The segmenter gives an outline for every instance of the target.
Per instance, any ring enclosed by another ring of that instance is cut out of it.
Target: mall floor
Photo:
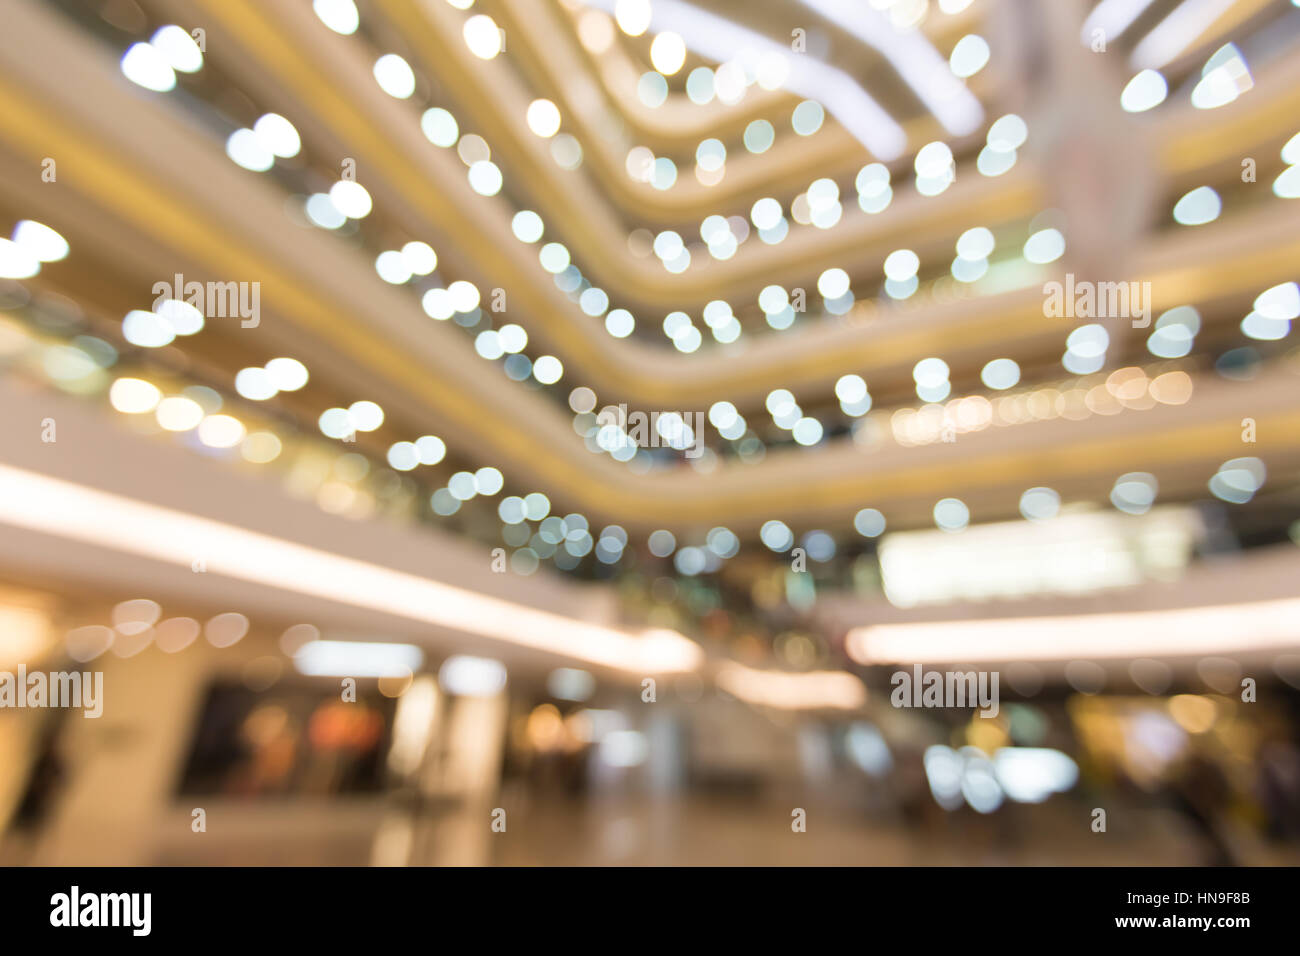
[[[1105,834],[1092,831],[1090,809],[1076,801],[1061,800],[1038,806],[1018,806],[983,817],[965,810],[949,815],[937,809],[920,820],[884,819],[851,809],[809,806],[804,833],[792,831],[792,807],[746,799],[694,797],[681,800],[530,801],[505,798],[504,831],[492,829],[494,807],[437,806],[361,805],[218,811],[222,832],[181,839],[160,847],[148,862],[177,865],[500,865],[505,866],[676,865],[697,866],[866,865],[870,866],[1133,865],[1201,865],[1216,862],[1215,850],[1193,824],[1173,809],[1131,809],[1112,814]],[[1300,865],[1300,845],[1263,842],[1241,827],[1222,835],[1235,863],[1246,865]]]

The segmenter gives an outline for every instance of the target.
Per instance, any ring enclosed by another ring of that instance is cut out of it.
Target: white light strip
[[[1132,66],[1139,69],[1160,69],[1178,57],[1204,33],[1222,13],[1232,6],[1234,0],[1186,0],[1146,35],[1134,50],[1131,59]]]
[[[955,135],[964,135],[977,130],[985,117],[979,101],[953,73],[948,63],[919,30],[896,31],[883,14],[858,0],[800,0],[803,4],[835,23],[884,57],[947,131]]]
[[[638,674],[696,670],[703,658],[700,647],[674,631],[653,631],[639,637],[620,630],[565,617],[230,525],[120,496],[0,464],[0,522],[188,567],[196,554],[203,554],[208,572],[503,641]]]
[[[715,675],[718,686],[735,697],[753,705],[789,710],[830,709],[857,710],[866,704],[866,689],[858,678],[844,671],[792,672],[755,669],[731,662],[720,665]]]
[[[862,665],[903,663],[1053,661],[1080,659],[1158,657],[1239,653],[1300,648],[1300,598],[1231,605],[1203,606],[1160,611],[877,625],[855,628],[846,637],[846,650],[852,660]]]
[[[1101,30],[1103,42],[1110,43],[1116,39],[1152,4],[1153,0],[1101,0],[1086,18],[1081,31],[1081,38],[1084,44],[1091,47],[1094,39],[1094,31]]]
[[[818,102],[869,150],[882,160],[892,160],[902,155],[908,141],[901,126],[847,73],[807,55],[791,55],[790,48],[728,20],[678,0],[653,0],[652,27],[655,32],[672,31],[680,35],[689,49],[698,55],[721,64],[729,61],[745,48],[782,55],[791,68],[784,88]],[[614,14],[617,0],[588,0],[588,4]]]
[[[302,646],[294,655],[294,665],[299,672],[311,676],[366,677],[402,677],[411,675],[422,666],[424,654],[416,645],[374,642],[323,640],[313,640]]]

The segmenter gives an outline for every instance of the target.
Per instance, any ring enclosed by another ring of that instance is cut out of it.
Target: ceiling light
[[[1121,94],[1121,106],[1125,111],[1133,113],[1142,112],[1153,108],[1163,102],[1167,95],[1167,84],[1163,76],[1158,71],[1147,69],[1140,72],[1133,77],[1124,88]]]
[[[507,678],[506,668],[498,661],[490,659],[465,655],[459,655],[448,658],[439,670],[439,683],[447,693],[460,696],[487,697],[494,695],[504,689]]]
[[[160,426],[168,431],[181,432],[190,430],[197,426],[204,417],[204,411],[198,403],[188,398],[176,396],[162,399],[155,410],[155,416]]]
[[[254,122],[253,131],[266,148],[279,157],[290,158],[298,154],[301,147],[301,139],[295,127],[284,117],[274,113],[267,113]]]
[[[340,180],[331,187],[328,195],[330,200],[338,211],[349,218],[356,219],[363,218],[369,214],[372,208],[372,200],[367,190],[358,183],[352,180]]]
[[[199,46],[185,30],[175,25],[166,25],[156,31],[151,38],[150,44],[174,70],[187,73],[197,72],[203,66],[203,55]]]
[[[533,133],[543,138],[550,138],[558,132],[561,125],[561,117],[558,107],[549,99],[537,99],[530,104],[526,113],[526,122]]]
[[[135,43],[123,55],[120,65],[123,74],[134,83],[147,89],[158,92],[168,92],[176,86],[176,76],[173,68],[156,48],[147,43]]]
[[[109,392],[110,402],[117,411],[127,414],[138,414],[153,411],[162,397],[159,389],[151,383],[138,378],[119,378],[112,385]]]
[[[615,7],[615,18],[620,29],[628,36],[640,36],[648,29],[652,16],[650,0],[617,0]]]
[[[480,59],[489,60],[498,55],[502,48],[502,37],[500,29],[492,18],[486,15],[479,14],[468,18],[463,29],[463,37],[470,51]]]
[[[981,36],[969,34],[960,39],[951,52],[949,63],[952,73],[959,78],[969,78],[978,72],[988,63],[990,52],[987,42]]]
[[[904,282],[916,275],[919,265],[919,258],[914,251],[906,249],[900,249],[891,253],[884,261],[883,268],[886,277],[897,282]]]
[[[421,649],[411,644],[328,640],[312,640],[300,647],[293,656],[295,668],[301,673],[311,676],[366,678],[409,677],[423,665],[424,654]]]
[[[223,523],[0,464],[0,522],[189,568],[196,552],[204,554],[207,572],[471,634],[624,671],[635,676],[695,670],[703,660],[700,647],[676,632],[660,629],[638,634],[550,612]],[[529,514],[534,521],[546,516]]]
[[[753,705],[785,710],[814,710],[825,709],[856,710],[865,705],[867,697],[865,686],[853,675],[844,671],[820,671],[790,672],[754,669],[731,661],[719,667],[716,675],[717,685],[730,694]]]
[[[359,25],[359,15],[353,0],[313,0],[313,10],[322,23],[335,32],[344,35],[351,35],[356,31]]]
[[[863,665],[910,663],[1037,661],[1083,660],[1241,653],[1294,647],[1294,622],[1300,614],[1300,598],[1168,610],[993,619],[966,619],[952,622],[926,622],[865,626],[849,631],[845,647],[852,660]]]
[[[41,262],[50,262],[65,259],[69,252],[69,245],[62,235],[47,225],[33,220],[20,220],[15,226],[12,235],[12,241],[25,250]]]
[[[681,36],[671,31],[667,31],[656,36],[651,46],[650,54],[652,63],[657,71],[666,76],[675,75],[684,65],[686,54],[686,48]]]

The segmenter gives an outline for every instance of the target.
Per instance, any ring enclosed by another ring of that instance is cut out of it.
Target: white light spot
[[[337,208],[327,194],[317,193],[309,197],[305,204],[305,212],[309,219],[317,226],[327,229],[337,229],[348,220]]]
[[[618,0],[615,7],[615,18],[620,29],[628,36],[641,36],[649,27],[652,15],[650,0]]]
[[[479,306],[481,300],[478,288],[472,283],[466,280],[458,280],[450,284],[447,290],[454,308],[457,312],[466,313],[471,312]]]
[[[553,136],[559,131],[561,124],[561,117],[559,109],[550,99],[537,99],[532,102],[526,111],[526,122],[531,131],[536,135],[543,138],[549,138]]]
[[[986,138],[986,142],[989,149],[1004,153],[1009,152],[1013,153],[1027,140],[1028,132],[1027,124],[1021,117],[1015,114],[1007,114],[996,121],[990,126]]]
[[[764,524],[760,530],[760,538],[763,544],[771,550],[779,553],[789,550],[794,541],[793,533],[784,522],[777,520],[770,520]]]
[[[147,89],[159,92],[168,92],[176,86],[176,76],[173,68],[156,48],[147,43],[135,43],[124,54],[120,64],[123,74],[131,81]]]
[[[123,320],[123,335],[131,344],[147,348],[159,348],[170,344],[175,336],[175,330],[166,319],[152,312],[140,310],[131,310]]]
[[[396,442],[388,450],[386,457],[390,466],[399,471],[412,471],[420,462],[420,458],[416,444],[409,442]]]
[[[249,367],[241,370],[235,377],[235,387],[238,394],[251,401],[264,401],[275,397],[279,390],[273,378],[265,368]]]
[[[1053,262],[1064,254],[1065,248],[1065,238],[1057,229],[1049,228],[1033,233],[1026,242],[1023,251],[1024,258],[1031,263],[1042,264]]]
[[[437,256],[431,246],[421,241],[409,241],[402,247],[401,254],[405,264],[413,275],[429,275],[437,266]]]
[[[1219,196],[1215,190],[1208,186],[1203,186],[1192,190],[1186,194],[1175,204],[1172,214],[1175,221],[1183,225],[1202,225],[1216,220],[1220,215],[1222,204]]]
[[[835,394],[842,403],[853,405],[858,403],[865,399],[868,393],[866,382],[861,376],[854,374],[847,374],[838,379],[835,386]]]
[[[415,76],[409,64],[399,55],[390,53],[380,57],[373,66],[373,74],[380,87],[391,96],[400,99],[407,99],[414,93],[416,84]]]
[[[289,158],[298,154],[301,148],[301,139],[295,127],[283,116],[273,113],[267,113],[254,122],[253,131],[264,146],[275,155],[284,158]]]
[[[259,172],[269,170],[274,164],[274,154],[253,130],[243,128],[233,132],[226,142],[226,153],[231,160],[241,167],[251,171]]]
[[[206,416],[198,427],[198,437],[204,444],[214,448],[228,448],[233,447],[243,440],[246,432],[244,425],[232,416],[219,414]]]
[[[958,498],[945,498],[936,503],[933,510],[933,516],[937,526],[942,530],[949,532],[959,532],[969,524],[970,517],[969,508]]]
[[[916,275],[919,265],[919,258],[916,253],[908,249],[899,249],[891,253],[884,261],[883,268],[886,277],[896,282],[904,282]]]
[[[651,47],[651,61],[657,71],[666,76],[674,75],[681,69],[685,62],[686,48],[682,37],[674,32],[668,31],[656,36]]]
[[[1124,88],[1121,95],[1121,106],[1126,112],[1137,113],[1152,109],[1164,101],[1168,91],[1166,80],[1157,70],[1145,69],[1133,77]]]
[[[946,177],[954,163],[952,151],[947,145],[938,141],[927,143],[918,152],[914,161],[914,167],[918,180],[935,180]]]
[[[156,31],[150,40],[150,44],[174,70],[187,73],[195,73],[203,67],[203,54],[196,42],[184,29],[175,25],[166,25]]]
[[[1060,495],[1052,489],[1044,487],[1034,487],[1025,491],[1020,498],[1019,509],[1023,517],[1028,520],[1038,521],[1051,519],[1058,514],[1060,507]]]
[[[526,243],[534,243],[542,237],[544,230],[544,225],[540,215],[530,210],[524,210],[516,213],[512,221],[512,230],[517,239]]]
[[[950,371],[946,362],[936,357],[928,357],[915,364],[913,371],[913,377],[916,384],[922,387],[932,388],[948,382]]]
[[[452,114],[442,108],[437,107],[426,110],[421,119],[421,128],[424,134],[433,144],[443,148],[449,148],[457,143],[459,136],[458,124]]]
[[[329,192],[329,199],[340,213],[352,219],[361,219],[368,215],[372,208],[372,200],[367,190],[358,183],[352,180],[340,180],[333,185]]]
[[[166,430],[177,432],[187,431],[196,427],[204,417],[204,411],[198,403],[189,398],[173,396],[161,400],[155,410],[155,416],[160,426]]]
[[[615,338],[625,338],[632,333],[635,327],[635,321],[631,313],[624,309],[616,309],[607,314],[605,321],[605,326],[608,333]]]
[[[265,367],[266,373],[276,388],[283,391],[295,391],[304,387],[309,378],[308,371],[305,365],[299,361],[292,358],[280,357],[268,362]]]
[[[1154,503],[1158,490],[1158,485],[1154,476],[1148,473],[1128,473],[1117,478],[1110,495],[1113,505],[1119,510],[1129,514],[1145,514]]]
[[[817,132],[824,122],[825,112],[821,104],[811,100],[806,100],[795,107],[792,116],[792,127],[796,134],[802,136],[809,136]]]
[[[12,235],[12,241],[42,262],[50,262],[64,259],[69,254],[69,244],[60,233],[45,224],[31,220],[20,220],[15,226]]]
[[[956,251],[960,258],[974,262],[984,259],[992,252],[995,246],[995,240],[991,231],[984,227],[975,227],[962,233],[956,244]]]
[[[543,355],[537,359],[533,366],[533,375],[539,382],[549,385],[559,381],[563,374],[563,366],[559,359],[549,355]]]
[[[865,537],[877,537],[885,530],[886,520],[881,512],[873,508],[865,508],[856,513],[854,520],[854,526],[856,531]]]
[[[313,9],[316,15],[325,26],[337,33],[344,35],[351,35],[356,31],[359,25],[359,15],[353,0],[314,0]]]
[[[392,284],[402,284],[410,280],[412,276],[410,269],[401,253],[393,250],[381,252],[375,262],[376,271],[383,280]]]
[[[1254,302],[1254,310],[1269,319],[1276,320],[1292,320],[1300,317],[1300,286],[1295,282],[1289,282],[1272,287],[1259,295]]]
[[[1020,381],[1020,369],[1016,362],[1008,358],[1001,358],[993,360],[986,364],[981,373],[981,380],[989,388],[997,390],[1004,390],[1013,387]]]
[[[427,435],[419,437],[414,444],[417,451],[420,463],[426,465],[436,465],[444,459],[446,452],[446,446],[443,440],[436,436]]]
[[[480,161],[473,164],[468,171],[468,177],[471,188],[477,193],[484,196],[495,196],[500,190],[504,181],[499,168],[490,161]]]
[[[161,398],[161,391],[151,383],[137,378],[120,378],[114,382],[109,392],[110,402],[116,410],[125,414],[138,414],[154,411]]]
[[[378,429],[384,421],[384,413],[379,405],[371,401],[359,401],[352,404],[348,409],[348,416],[354,428],[359,431],[369,432]]]
[[[972,33],[962,37],[953,48],[949,62],[953,74],[961,78],[968,78],[981,70],[987,63],[990,57],[990,52],[987,42],[979,36]]]
[[[501,31],[493,19],[486,15],[479,14],[468,18],[463,29],[463,36],[467,46],[473,54],[481,59],[489,60],[495,57],[501,50]]]

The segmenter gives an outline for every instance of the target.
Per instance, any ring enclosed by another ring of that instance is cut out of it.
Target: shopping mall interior
[[[1192,865],[1300,864],[1300,342],[1300,0],[4,0],[0,63],[0,857],[4,865]]]

